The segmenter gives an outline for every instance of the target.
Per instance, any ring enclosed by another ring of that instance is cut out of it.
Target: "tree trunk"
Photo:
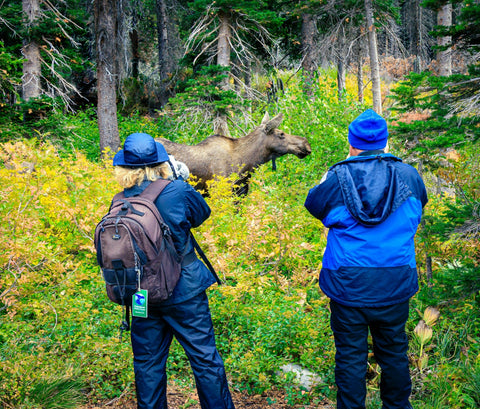
[[[363,37],[361,37],[357,42],[357,94],[359,103],[363,104],[364,100],[364,94],[363,73],[363,60],[364,62],[363,55]]]
[[[230,56],[231,50],[230,43],[231,33],[230,16],[226,13],[220,10],[218,15],[219,21],[219,32],[217,42],[217,65],[225,67],[230,67]],[[219,135],[230,136],[226,115],[218,115],[214,122],[214,132]],[[229,79],[228,76],[222,81],[221,85],[222,89],[227,90],[229,89]]]
[[[343,26],[339,28],[338,39],[339,44],[337,54],[338,52],[337,59],[337,85],[338,99],[342,101],[345,91],[346,85],[346,64],[345,59],[346,61],[345,54],[345,30]]]
[[[427,283],[430,287],[432,284],[433,273],[432,266],[432,259],[428,252],[428,250],[426,245],[426,243],[424,247],[425,251],[425,263],[426,275]],[[418,164],[418,172],[421,178],[423,179],[424,175],[423,171],[424,167],[421,159]],[[426,224],[424,218],[422,218],[420,223],[420,227],[421,229],[425,229]],[[418,141],[418,137],[416,136],[415,135],[416,141]]]
[[[380,79],[378,56],[376,36],[376,30],[374,24],[372,0],[365,0],[365,8],[367,27],[369,51],[371,71],[372,81],[373,107],[374,111],[381,115],[382,115],[381,86]]]
[[[115,41],[116,49],[114,53],[115,62],[116,84],[116,89],[121,91],[123,82],[128,75],[128,67],[130,63],[129,58],[129,54],[126,39],[126,21],[127,15],[125,6],[126,0],[117,0],[116,4],[115,35]]]
[[[169,45],[168,24],[168,18],[167,13],[166,0],[156,0],[157,26],[158,51],[159,67],[160,89],[160,103],[163,108],[168,100],[166,89],[166,81],[168,73],[168,49]]]
[[[415,58],[414,63],[414,71],[418,73],[423,71],[423,48],[422,17],[423,11],[419,0],[415,0],[413,3],[414,11],[414,26],[415,30],[414,34],[412,51]]]
[[[337,85],[338,99],[339,101],[343,99],[345,91],[346,75],[345,65],[342,58],[338,56],[337,63]]]
[[[445,51],[439,50],[436,56],[439,70],[439,76],[448,76],[452,74],[452,67],[451,50],[445,50]],[[437,14],[437,25],[441,26],[450,27],[452,24],[452,3],[447,3],[438,9]],[[439,37],[437,45],[441,46],[445,46],[449,44],[452,37],[446,36],[444,37]]]
[[[249,98],[250,98],[251,78],[251,63],[248,63],[248,65],[244,67],[243,78],[244,78],[245,88],[244,97]]]
[[[219,11],[219,15],[218,15],[220,23],[217,45],[217,65],[228,67],[230,66],[230,51],[231,53],[230,44],[231,32],[230,17],[224,11]]]
[[[159,76],[162,81],[166,79],[167,75],[168,45],[168,28],[167,21],[166,4],[166,0],[157,0],[156,4],[157,6],[157,27],[158,47],[159,69]]]
[[[430,255],[426,255],[425,257],[426,265],[426,279],[429,286],[432,286],[433,284],[433,273],[432,262],[432,258]]]
[[[133,27],[131,32],[129,33],[131,45],[132,59],[132,77],[137,79],[139,74],[139,42],[138,31],[136,27],[137,25],[137,18],[135,13],[132,19],[132,25]]]
[[[139,71],[140,54],[139,53],[139,35],[138,31],[139,13],[138,13],[140,5],[138,0],[130,0],[131,8],[131,28],[128,33],[130,41],[131,67],[131,75],[134,79],[138,79]]]
[[[116,39],[116,0],[95,0],[95,24],[96,40],[97,62],[97,88],[98,98],[97,109],[98,123],[100,138],[100,148],[103,155],[106,148],[110,149],[112,153],[116,153],[120,145],[119,134],[117,120],[116,89],[115,61]]]
[[[318,50],[316,42],[317,30],[316,19],[314,15],[306,13],[302,15],[301,42],[302,40],[302,67],[306,78],[304,87],[307,95],[312,96],[313,94],[313,84],[316,71],[318,67]]]
[[[25,40],[22,50],[22,53],[25,59],[23,66],[22,88],[23,92],[23,99],[27,101],[31,98],[37,97],[42,93],[40,80],[41,76],[41,62],[39,45],[34,41]],[[40,9],[39,0],[22,0],[22,7],[24,15],[24,24],[27,28],[36,25],[40,14]]]

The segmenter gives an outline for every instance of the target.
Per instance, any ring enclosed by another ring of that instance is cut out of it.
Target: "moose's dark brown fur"
[[[304,158],[311,153],[311,148],[306,138],[298,136],[287,134],[278,128],[283,118],[281,113],[272,119],[266,113],[260,126],[244,137],[237,138],[215,135],[209,137],[198,144],[192,146],[175,143],[166,139],[159,138],[158,141],[162,143],[169,154],[174,156],[176,160],[183,162],[188,166],[191,174],[199,179],[196,189],[206,190],[206,181],[210,180],[217,176],[222,176],[226,177],[233,173],[239,173],[240,179],[236,182],[237,188],[237,194],[246,194],[248,190],[248,180],[252,172],[260,165],[287,154],[293,154],[300,158]]]

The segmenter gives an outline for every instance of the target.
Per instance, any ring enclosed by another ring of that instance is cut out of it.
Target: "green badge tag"
[[[132,315],[136,317],[140,317],[147,318],[148,316],[148,308],[147,310],[148,302],[148,290],[139,289],[132,297]]]

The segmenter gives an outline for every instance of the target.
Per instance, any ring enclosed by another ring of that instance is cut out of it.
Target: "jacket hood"
[[[360,156],[351,158],[336,164],[330,169],[337,175],[345,205],[352,216],[360,223],[367,226],[377,225],[383,222],[413,194],[396,169],[393,163],[402,160],[392,155],[386,154],[372,156]]]

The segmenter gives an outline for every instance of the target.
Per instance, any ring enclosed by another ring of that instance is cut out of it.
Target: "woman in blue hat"
[[[140,409],[167,409],[167,387],[166,364],[170,345],[174,336],[183,347],[191,364],[202,409],[234,409],[227,381],[223,362],[216,348],[213,326],[206,293],[206,289],[216,282],[208,268],[196,257],[190,236],[190,229],[200,226],[210,215],[210,208],[200,194],[181,178],[172,178],[172,169],[169,163],[169,157],[163,145],[155,141],[150,135],[143,133],[133,133],[126,138],[123,149],[116,154],[113,160],[117,180],[124,189],[125,197],[137,196],[153,181],[159,178],[175,179],[166,186],[155,202],[165,222],[171,230],[177,252],[190,261],[187,265],[182,265],[181,276],[170,298],[159,305],[149,306],[147,318],[132,317],[131,336],[138,407]]]

